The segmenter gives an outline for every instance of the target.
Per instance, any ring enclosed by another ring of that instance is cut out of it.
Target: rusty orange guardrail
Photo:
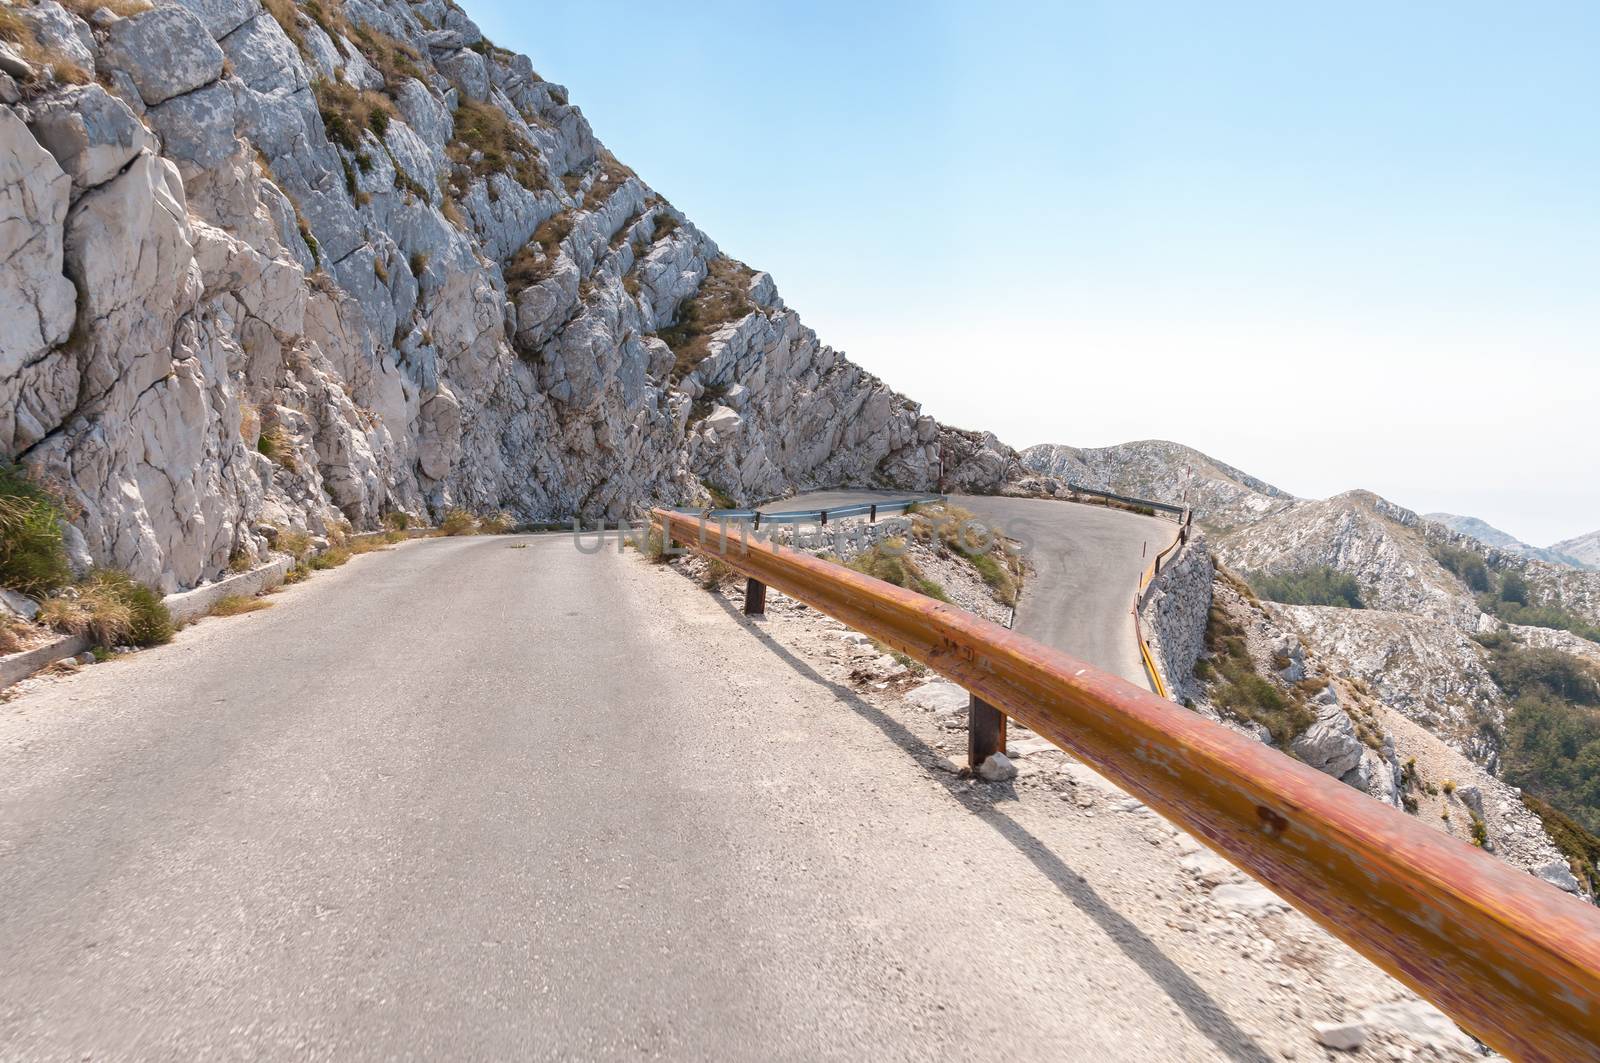
[[[1600,911],[1256,741],[1037,642],[952,606],[799,552],[704,526],[696,517],[657,509],[652,519],[677,544],[718,558],[753,581],[772,587],[914,658],[1081,759],[1256,878],[1357,951],[1440,1007],[1468,1032],[1515,1060],[1600,1060]]]

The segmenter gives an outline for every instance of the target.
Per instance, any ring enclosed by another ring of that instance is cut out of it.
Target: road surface
[[[366,556],[272,597],[273,609],[187,628],[173,643],[36,687],[0,709],[0,1056],[9,1059],[640,1059],[1268,1059],[1255,1037],[1262,993],[1195,951],[1199,938],[1178,933],[1170,859],[1114,821],[1042,810],[934,770],[935,751],[674,570],[615,553],[581,555],[565,535],[422,540]]]
[[[1156,553],[1170,544],[1178,528],[1172,521],[1104,507],[1035,499],[957,495],[951,501],[970,510],[1003,533],[1024,542],[1032,568],[1016,615],[1015,630],[1141,686],[1149,685],[1132,629],[1131,606],[1140,576]],[[762,507],[768,511],[820,508],[907,497],[905,492],[845,490],[804,494]]]

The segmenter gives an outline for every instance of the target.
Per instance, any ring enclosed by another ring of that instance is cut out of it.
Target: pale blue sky
[[[1540,545],[1600,526],[1600,2],[1149,3],[620,3],[468,1],[470,11],[496,42],[527,53],[544,76],[567,84],[603,141],[736,257],[773,274],[784,296],[824,338],[947,421],[996,432],[1017,447],[1044,441],[1097,446],[1146,436],[1180,439],[1308,497],[1366,486],[1414,508],[1470,512]]]

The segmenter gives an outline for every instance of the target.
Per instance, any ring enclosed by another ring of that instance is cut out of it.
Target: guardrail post
[[[760,526],[761,514],[759,510],[754,511],[753,524],[753,530],[759,530]]]
[[[767,585],[753,578],[748,578],[746,587],[743,613],[748,616],[759,616],[765,614],[765,609]]]
[[[968,752],[969,768],[974,774],[992,754],[1005,750],[1007,722],[1005,714],[974,695],[969,695],[969,745]]]
[[[825,509],[819,511],[820,515],[820,525],[826,526],[828,522],[828,511]]]
[[[877,519],[877,507],[876,503],[870,504],[869,517],[869,521],[875,523]]]

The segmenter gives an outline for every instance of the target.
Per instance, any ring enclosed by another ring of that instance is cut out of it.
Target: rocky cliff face
[[[1022,463],[1033,472],[1062,479],[1077,485],[1174,504],[1187,504],[1194,510],[1195,518],[1213,530],[1224,531],[1264,518],[1295,505],[1295,496],[1187,446],[1161,440],[1144,440],[1104,448],[1086,449],[1050,444],[1032,446],[1022,451]]]
[[[391,510],[506,509],[523,518],[619,517],[646,504],[704,499],[710,486],[742,502],[808,486],[865,485],[994,489],[1015,458],[991,437],[951,431],[819,339],[781,299],[771,278],[734,260],[604,148],[562,87],[540,79],[527,59],[494,46],[447,0],[185,0],[90,2],[7,4],[0,25],[0,281],[0,454],[63,486],[76,510],[76,553],[170,590],[216,576],[231,560],[260,557],[279,528],[323,533],[337,522],[369,527]]]

